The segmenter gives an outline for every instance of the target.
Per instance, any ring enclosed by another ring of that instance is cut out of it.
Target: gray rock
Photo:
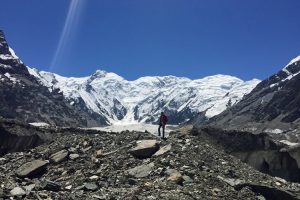
[[[68,155],[69,154],[67,150],[62,150],[60,151],[55,153],[50,156],[50,161],[54,163],[58,163],[66,159]]]
[[[174,173],[179,173],[178,170],[174,169],[170,169],[170,168],[166,170],[165,173],[166,175],[170,175]]]
[[[173,145],[169,144],[159,149],[153,156],[159,156],[164,154],[171,150],[172,146]]]
[[[10,191],[10,194],[13,196],[22,196],[26,195],[26,192],[20,187],[16,187]]]
[[[185,184],[188,183],[193,183],[193,180],[188,176],[184,175],[183,177],[182,175],[183,181]]]
[[[75,160],[75,159],[79,158],[79,154],[70,154],[69,157],[71,160]]]
[[[61,186],[59,184],[49,180],[43,180],[41,183],[41,188],[44,190],[52,191],[57,192],[61,190]]]
[[[31,185],[24,186],[25,192],[26,190],[26,195],[27,195],[35,188],[35,184],[29,184]]]
[[[154,163],[150,163],[146,165],[141,165],[134,168],[130,169],[127,171],[129,175],[134,176],[132,177],[140,178],[147,177],[151,172],[154,166]]]
[[[234,187],[239,185],[245,183],[245,181],[239,179],[227,178],[226,178],[219,176],[216,177],[218,178],[231,186]]]
[[[47,161],[39,160],[36,160],[26,163],[17,169],[16,174],[19,177],[24,178],[22,177],[27,177],[37,175],[41,172],[45,170],[48,164],[48,162]]]
[[[129,153],[135,157],[138,158],[148,158],[152,156],[159,148],[159,144],[157,140],[142,140],[137,142],[137,146],[129,150]]]
[[[85,183],[84,185],[84,189],[90,191],[96,191],[99,187],[94,183]]]

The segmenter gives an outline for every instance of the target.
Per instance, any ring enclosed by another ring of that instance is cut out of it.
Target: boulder
[[[60,151],[55,153],[50,156],[50,161],[54,163],[58,163],[66,159],[69,153],[67,150],[62,150]]]
[[[152,156],[159,148],[159,142],[156,140],[142,140],[137,142],[137,146],[129,150],[129,153],[134,156],[134,157],[143,159],[144,158],[148,158]]]
[[[151,172],[154,166],[154,163],[153,162],[148,164],[138,166],[134,168],[130,169],[127,171],[129,175],[130,175],[136,178],[140,178],[147,177]]]
[[[17,176],[22,178],[27,177],[38,175],[41,172],[45,170],[48,164],[48,162],[47,161],[39,160],[36,160],[26,163],[17,169],[16,174]]]

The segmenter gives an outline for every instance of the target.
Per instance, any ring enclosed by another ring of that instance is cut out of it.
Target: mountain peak
[[[288,76],[292,74],[296,74],[296,73],[298,74],[300,70],[299,65],[296,64],[299,64],[300,59],[300,55],[296,57],[289,62],[289,63],[281,70],[286,73],[287,77]]]
[[[97,69],[94,74],[99,75],[106,75],[108,72],[104,70]]]
[[[285,68],[292,64],[293,64],[300,61],[300,55],[296,57],[291,60],[285,67]]]

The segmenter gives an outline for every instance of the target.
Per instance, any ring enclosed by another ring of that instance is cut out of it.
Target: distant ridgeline
[[[106,123],[102,116],[91,112],[87,109],[85,110],[75,106],[71,106],[69,102],[65,98],[58,90],[53,90],[50,92],[48,88],[41,84],[39,80],[33,76],[29,74],[26,66],[15,54],[13,50],[9,47],[5,39],[3,31],[0,31],[0,116],[10,119],[16,119],[25,122],[46,122],[53,125],[64,126],[89,126],[105,124]]]

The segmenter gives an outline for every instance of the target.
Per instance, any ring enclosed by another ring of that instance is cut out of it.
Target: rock
[[[137,142],[137,146],[129,150],[129,153],[135,157],[138,158],[148,158],[152,156],[159,148],[159,144],[157,140],[142,140]]]
[[[99,176],[95,175],[92,176],[88,178],[91,180],[98,180],[99,178]]]
[[[24,186],[25,192],[26,190],[26,195],[27,195],[35,188],[35,184],[29,184],[31,185]]]
[[[284,179],[279,177],[275,177],[275,179],[279,182],[283,184],[286,184],[288,182]]]
[[[153,156],[159,156],[164,154],[171,150],[172,146],[173,145],[169,144],[159,149]]]
[[[73,147],[71,147],[67,150],[72,153],[76,153],[77,151],[77,149]]]
[[[104,196],[93,195],[92,197],[96,199],[97,199],[103,200],[108,199]]]
[[[150,163],[146,165],[141,165],[134,168],[130,169],[127,171],[129,175],[134,176],[132,177],[140,178],[147,177],[151,172],[154,166],[154,163]]]
[[[72,186],[73,185],[68,185],[70,186],[66,186],[65,189],[67,190],[71,190]]]
[[[103,156],[103,151],[101,150],[97,150],[95,153],[96,158],[104,157]]]
[[[59,184],[52,181],[47,180],[43,180],[42,182],[41,180],[41,188],[44,190],[52,191],[57,192],[61,190],[61,186]]]
[[[189,183],[193,183],[193,180],[188,176],[184,176],[182,177],[183,179],[183,183],[186,183],[184,184]]]
[[[54,163],[58,163],[61,162],[67,158],[68,154],[69,154],[67,150],[62,150],[60,151],[55,153],[50,156],[50,161]]]
[[[137,184],[137,180],[132,178],[129,178],[128,180],[128,184],[131,185],[136,185]]]
[[[93,147],[91,146],[88,147],[84,149],[82,149],[83,154],[84,153],[88,151]]]
[[[175,172],[171,174],[167,179],[167,181],[173,182],[177,184],[182,184],[183,180],[183,177],[179,172]]]
[[[26,192],[20,187],[16,187],[10,191],[10,194],[13,196],[22,196],[26,195]]]
[[[39,160],[36,160],[29,162],[23,165],[17,169],[16,174],[17,176],[21,178],[33,176],[37,175],[45,170],[48,164],[48,162],[47,161]]]
[[[245,187],[249,187],[253,192],[258,193],[265,197],[266,199],[279,200],[287,199],[290,200],[299,200],[300,198],[299,196],[289,191],[283,189],[279,189],[274,187],[256,184],[250,183],[243,183],[245,184],[240,184],[236,186],[235,185],[235,189],[240,190]]]
[[[98,189],[98,186],[94,183],[85,183],[84,185],[84,189],[88,191],[94,191]]]
[[[239,185],[245,183],[245,181],[239,179],[227,178],[226,178],[219,176],[216,177],[218,178],[231,186],[234,187]]]
[[[218,196],[221,191],[219,188],[214,188],[212,189],[212,193],[214,196]]]
[[[71,160],[74,160],[80,157],[79,154],[70,154],[69,157]]]

